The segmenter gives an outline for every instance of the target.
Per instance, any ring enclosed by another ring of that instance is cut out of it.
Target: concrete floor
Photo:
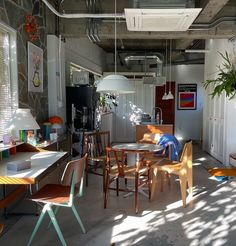
[[[92,175],[89,176],[89,186],[85,191],[85,196],[76,202],[78,211],[82,219],[87,230],[87,234],[82,234],[79,226],[69,209],[61,209],[58,214],[57,218],[65,239],[68,245],[97,245],[102,246],[114,244],[117,245],[156,245],[160,246],[175,245],[235,245],[236,235],[236,210],[234,209],[236,200],[236,181],[233,179],[229,181],[219,182],[210,178],[206,170],[206,167],[220,165],[216,160],[200,150],[198,146],[194,145],[193,166],[194,164],[194,197],[190,204],[183,209],[180,193],[178,180],[172,178],[171,183],[171,187],[165,186],[163,192],[158,191],[155,200],[150,203],[146,197],[139,195],[140,212],[137,216],[134,212],[134,196],[124,198],[122,192],[117,198],[114,191],[110,191],[109,197],[108,208],[103,210],[102,180],[100,176]],[[13,223],[0,239],[0,245],[26,245],[33,228],[37,220],[37,216],[23,216]],[[47,228],[48,218],[46,218],[34,240],[33,245],[60,245],[59,241],[53,227]]]

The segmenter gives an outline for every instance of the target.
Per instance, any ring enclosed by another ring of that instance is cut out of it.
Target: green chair
[[[41,204],[44,204],[42,211],[35,227],[31,235],[28,245],[32,245],[31,244],[35,235],[38,230],[41,223],[46,213],[47,212],[55,229],[60,240],[62,245],[66,245],[66,243],[58,224],[55,216],[58,211],[59,207],[66,207],[71,208],[81,228],[83,233],[86,233],[85,229],[81,220],[78,214],[74,205],[74,197],[81,197],[83,192],[83,180],[85,165],[87,156],[86,154],[83,158],[71,161],[66,165],[64,172],[61,179],[61,184],[49,184],[45,186],[37,192],[30,197],[30,200],[34,201]],[[56,207],[54,211],[53,207]]]

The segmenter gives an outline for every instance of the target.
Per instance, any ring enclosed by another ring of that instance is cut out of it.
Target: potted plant
[[[230,97],[228,98],[231,99],[236,95],[236,72],[233,64],[230,60],[227,51],[224,56],[223,54],[219,52],[219,53],[223,59],[223,62],[222,67],[218,65],[219,71],[218,75],[216,79],[208,80],[205,81],[203,85],[206,89],[209,85],[214,85],[214,90],[209,94],[212,95],[212,98],[216,96],[216,95],[220,96],[224,91],[226,93],[226,97]]]

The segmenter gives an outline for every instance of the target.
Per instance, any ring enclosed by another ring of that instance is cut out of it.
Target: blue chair
[[[35,235],[39,228],[40,224],[41,224],[46,213],[48,214],[60,240],[62,245],[66,245],[66,243],[58,224],[55,216],[58,211],[59,207],[64,207],[71,208],[81,228],[83,233],[86,233],[85,229],[81,220],[78,214],[74,205],[74,197],[81,197],[83,192],[83,180],[85,165],[87,156],[86,154],[83,158],[71,161],[66,165],[64,172],[61,179],[61,184],[49,184],[45,186],[37,192],[31,196],[30,200],[34,201],[41,204],[44,204],[43,208],[36,225],[31,235],[28,245],[31,245]],[[53,207],[56,207],[54,211],[53,212]],[[77,185],[78,183],[78,189]]]

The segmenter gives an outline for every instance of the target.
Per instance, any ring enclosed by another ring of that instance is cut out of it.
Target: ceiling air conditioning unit
[[[166,77],[164,76],[158,76],[156,77],[143,77],[143,84],[155,85],[156,86],[163,86],[166,82]]]
[[[125,11],[125,15],[127,27],[128,31],[186,31],[194,21],[202,9],[200,8],[173,9],[136,9],[126,8]]]

